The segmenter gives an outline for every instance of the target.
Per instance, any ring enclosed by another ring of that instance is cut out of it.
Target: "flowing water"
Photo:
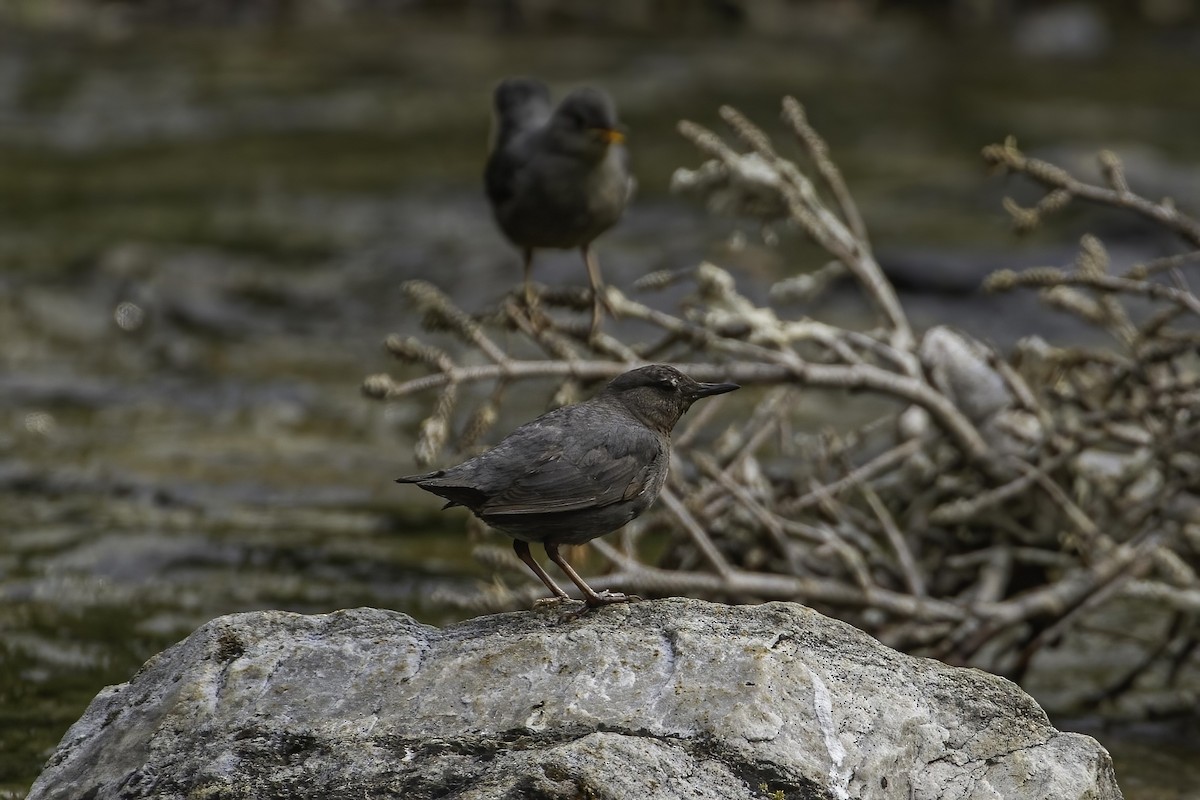
[[[268,607],[316,613],[359,604],[395,608],[436,624],[461,617],[444,597],[492,574],[471,560],[462,520],[390,479],[410,469],[413,431],[426,407],[419,399],[386,408],[359,396],[362,376],[394,368],[378,345],[386,334],[418,327],[398,288],[406,278],[429,277],[471,309],[499,296],[519,278],[518,260],[491,225],[479,186],[492,83],[507,73],[540,74],[557,89],[595,81],[615,94],[627,125],[641,191],[625,221],[599,244],[607,278],[622,286],[647,271],[713,259],[732,269],[752,295],[776,278],[821,264],[812,248],[785,236],[778,249],[758,245],[755,228],[711,218],[665,190],[672,170],[701,160],[673,128],[683,116],[715,126],[720,103],[735,104],[783,140],[777,105],[784,93],[798,96],[833,147],[915,324],[952,321],[1003,344],[1035,328],[1049,336],[1083,335],[1024,297],[992,298],[976,292],[980,276],[997,267],[1067,260],[1081,230],[1099,224],[1119,259],[1168,251],[1170,240],[1115,213],[1073,213],[1035,237],[1019,241],[1009,232],[998,198],[1023,187],[985,175],[978,149],[1009,134],[1075,168],[1098,146],[1117,148],[1149,195],[1200,198],[1200,76],[1196,33],[1111,24],[1093,51],[1062,59],[1025,56],[1019,31],[951,28],[904,17],[829,22],[818,30],[728,33],[715,24],[665,35],[645,29],[495,31],[485,20],[415,17],[399,22],[298,26],[0,28],[0,796],[21,796],[64,731],[102,686],[128,679],[144,660],[216,615]],[[1113,751],[1128,798],[1198,797],[1196,721],[1131,728],[1092,716],[1062,725],[1093,733]],[[539,260],[538,279],[552,282],[583,276],[573,254]],[[814,399],[814,426],[838,411],[837,400]],[[848,318],[862,310],[845,297],[833,311]],[[1052,709],[1057,695],[1050,681],[1039,698]],[[523,417],[541,410],[545,399],[530,397]],[[739,227],[745,246],[727,246]]]

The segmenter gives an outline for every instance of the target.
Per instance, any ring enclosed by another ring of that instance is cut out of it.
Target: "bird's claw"
[[[534,610],[550,609],[570,604],[580,604],[580,607],[561,613],[558,618],[560,622],[567,622],[575,620],[603,606],[624,603],[637,602],[643,599],[636,595],[612,592],[608,590],[604,590],[583,601],[568,597],[553,597],[537,599],[534,604]]]
[[[643,599],[637,595],[614,592],[607,590],[603,590],[591,598],[586,601],[589,608],[597,608],[602,606],[623,603],[639,602]]]
[[[525,320],[529,327],[528,331],[534,334],[539,334],[552,326],[550,317],[543,311],[540,296],[531,290],[526,290],[522,296],[523,303],[519,303],[520,310],[524,312]]]
[[[582,602],[573,598],[567,597],[554,596],[541,598],[534,601],[533,606],[533,610],[539,610],[544,608],[557,607],[564,604],[574,604]]]

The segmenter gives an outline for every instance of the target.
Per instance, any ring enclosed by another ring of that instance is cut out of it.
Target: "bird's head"
[[[626,372],[612,380],[599,395],[615,398],[642,422],[653,429],[668,433],[696,400],[706,397],[725,393],[741,388],[736,383],[701,383],[693,380],[676,369],[666,365],[650,365]]]
[[[622,127],[618,121],[614,104],[606,92],[590,87],[583,87],[570,92],[554,111],[549,124],[550,133],[557,145],[563,150],[599,159],[603,157],[611,145],[623,143],[625,137]]]

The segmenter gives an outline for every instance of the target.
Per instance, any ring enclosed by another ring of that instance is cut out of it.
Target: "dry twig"
[[[1012,363],[980,343],[944,327],[915,335],[893,289],[874,260],[864,223],[828,148],[795,100],[787,98],[782,117],[814,168],[808,173],[778,150],[766,132],[731,107],[720,111],[734,139],[687,121],[679,129],[710,160],[696,170],[679,170],[672,185],[704,199],[715,210],[798,227],[824,248],[879,313],[879,330],[850,330],[823,320],[788,319],[740,294],[733,276],[713,264],[645,277],[634,291],[690,281],[695,291],[679,309],[665,309],[609,286],[608,303],[621,316],[655,332],[651,342],[589,336],[577,316],[589,306],[581,289],[542,292],[547,318],[535,324],[512,299],[473,317],[426,281],[405,287],[431,331],[449,334],[471,358],[414,338],[388,337],[387,350],[420,374],[370,376],[362,387],[369,396],[395,403],[432,390],[440,393],[419,437],[418,458],[438,461],[457,419],[465,417],[465,443],[486,436],[503,402],[531,378],[557,381],[556,403],[576,398],[582,384],[608,379],[643,361],[667,359],[700,380],[728,380],[765,388],[752,414],[744,406],[754,395],[705,406],[676,437],[675,468],[661,504],[636,525],[637,532],[670,531],[670,545],[652,562],[628,539],[625,553],[600,540],[592,544],[614,570],[591,583],[647,596],[679,593],[738,601],[789,598],[837,615],[904,648],[1019,676],[1049,641],[1083,629],[1107,603],[1146,597],[1191,620],[1200,606],[1200,457],[1196,457],[1200,374],[1197,352],[1200,303],[1182,274],[1200,258],[1193,251],[1111,275],[1103,243],[1088,236],[1074,265],[994,274],[986,285],[994,291],[1040,288],[1043,300],[1111,333],[1116,348],[1055,347],[1035,338],[1021,342]],[[1154,203],[1134,193],[1116,156],[1101,155],[1105,186],[1090,185],[1053,165],[1025,156],[1012,141],[984,149],[988,162],[1043,184],[1047,195],[1031,209],[1005,203],[1020,227],[1031,227],[1076,198],[1138,213],[1200,247],[1200,225],[1166,201]],[[788,433],[799,427],[795,394],[830,389],[870,393],[888,401],[863,429],[820,438],[820,448],[798,446]],[[480,593],[477,607],[509,606],[530,596],[493,586]],[[466,413],[461,386],[492,384],[480,407]],[[1168,641],[1196,642],[1195,630],[1181,626]],[[1169,650],[1158,640],[1148,645],[1146,665]],[[1133,681],[1115,682],[1103,696],[1112,700]],[[827,277],[804,285],[810,298],[828,284]],[[1130,299],[1154,306],[1148,313],[1131,308]]]

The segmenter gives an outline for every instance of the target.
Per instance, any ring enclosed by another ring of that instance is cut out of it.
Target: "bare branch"
[[[748,390],[700,405],[676,431],[672,468],[660,503],[626,530],[621,550],[598,539],[591,544],[612,571],[589,582],[649,596],[684,593],[735,602],[793,599],[837,615],[896,646],[1017,676],[1051,640],[1122,635],[1093,622],[1111,604],[1150,599],[1151,614],[1194,615],[1200,607],[1200,381],[1198,360],[1200,304],[1183,271],[1200,260],[1200,250],[1148,262],[1115,276],[1104,242],[1086,234],[1072,264],[993,274],[989,289],[1036,289],[1043,302],[1115,337],[1115,346],[1057,346],[1033,336],[1021,341],[1012,359],[944,325],[915,336],[893,289],[873,258],[864,223],[826,144],[792,98],[784,100],[783,120],[811,160],[803,169],[778,150],[765,130],[731,107],[719,112],[734,134],[727,140],[698,125],[683,122],[679,129],[710,161],[673,182],[725,213],[796,226],[827,252],[824,263],[772,288],[771,299],[801,295],[809,305],[837,275],[847,274],[881,320],[869,330],[853,330],[826,320],[795,318],[739,289],[736,273],[709,262],[646,276],[626,292],[607,286],[606,301],[617,316],[633,324],[590,335],[591,299],[585,286],[540,287],[537,313],[512,295],[480,313],[468,314],[430,283],[415,280],[403,286],[438,345],[414,336],[389,336],[384,347],[404,366],[403,379],[380,373],[363,380],[364,395],[414,404],[420,392],[435,391],[417,434],[418,455],[424,461],[485,438],[505,404],[517,403],[529,380],[557,382],[552,404],[575,402],[601,382],[651,359],[672,364],[701,381],[737,381]],[[1047,191],[1032,207],[1005,202],[1020,227],[1033,228],[1077,198],[1138,214],[1200,246],[1200,226],[1166,201],[1154,203],[1133,193],[1119,158],[1101,154],[1103,185],[1091,185],[1052,164],[1028,158],[1010,141],[985,150],[989,162],[1038,181]],[[1142,650],[1135,674],[1144,682],[1165,671],[1148,666],[1168,657],[1194,661],[1195,648],[1166,648],[1162,636],[1121,641]],[[509,589],[497,580],[466,601],[474,608],[510,608],[538,596],[536,582]],[[511,551],[486,545],[477,552],[505,575],[515,563]],[[852,392],[869,396],[844,415],[836,401]],[[669,285],[679,302],[640,295]],[[831,419],[813,419],[818,410],[831,389]],[[646,343],[625,338],[627,328],[649,333]],[[1119,679],[1105,696],[1126,691],[1131,681]]]

